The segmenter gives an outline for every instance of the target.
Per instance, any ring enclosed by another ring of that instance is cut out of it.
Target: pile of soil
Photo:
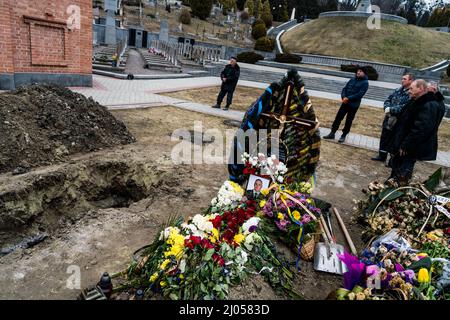
[[[117,119],[103,106],[93,100],[63,87],[48,84],[40,85],[23,86],[12,92],[0,94],[0,161],[0,173],[12,171],[16,174],[25,172],[31,167],[49,164],[64,160],[68,155],[89,152],[121,144],[126,144],[136,141],[123,122]]]

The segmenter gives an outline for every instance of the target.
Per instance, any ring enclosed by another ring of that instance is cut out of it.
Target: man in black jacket
[[[384,109],[385,115],[382,126],[382,130],[380,139],[379,152],[377,157],[370,158],[372,160],[385,162],[388,154],[386,150],[386,145],[389,141],[398,118],[406,104],[410,101],[409,90],[411,83],[415,80],[413,75],[411,73],[407,73],[402,76],[401,83],[401,87],[395,90],[387,99],[384,103]]]
[[[212,106],[214,108],[219,108],[226,94],[227,96],[227,103],[223,110],[228,110],[232,102],[233,94],[239,79],[240,73],[240,68],[235,57],[231,57],[230,62],[224,69],[221,73],[221,77],[222,81],[221,90],[218,95],[216,105]]]
[[[427,82],[421,79],[414,81],[411,85],[409,90],[411,102],[406,105],[396,124],[391,142],[388,146],[389,151],[393,156],[391,163],[392,170],[390,178],[397,180],[401,185],[406,184],[411,179],[414,167],[416,161],[427,161],[436,160],[438,147],[438,140],[437,135],[439,126],[445,113],[445,106],[442,102],[442,95],[429,90]]]
[[[350,131],[351,126],[362,99],[367,91],[369,86],[367,74],[367,69],[364,67],[359,67],[355,77],[348,81],[341,94],[342,104],[333,122],[331,132],[322,138],[327,139],[334,139],[336,132],[339,128],[341,122],[346,115],[345,125],[343,129],[342,134],[339,140],[339,143],[343,143],[347,135]]]

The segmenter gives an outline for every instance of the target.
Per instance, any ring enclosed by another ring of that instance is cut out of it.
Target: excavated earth
[[[115,118],[107,109],[91,99],[65,88],[54,85],[33,85],[21,87],[15,91],[0,94],[0,161],[0,173],[12,171],[17,174],[23,173],[38,165],[46,165],[66,160],[72,154],[89,152],[116,145],[131,143],[135,141],[134,137],[130,134],[123,123]]]
[[[82,289],[94,285],[105,270],[113,274],[129,266],[134,251],[152,242],[160,227],[173,215],[193,216],[207,207],[227,176],[226,165],[202,165],[174,164],[171,155],[173,147],[181,142],[170,137],[175,130],[183,127],[191,131],[195,121],[202,121],[204,130],[215,128],[223,131],[237,128],[224,124],[223,119],[169,107],[155,107],[144,109],[113,111],[116,123],[124,123],[137,141],[126,145],[121,144],[91,152],[83,152],[67,156],[55,164],[38,166],[23,174],[15,175],[10,172],[0,174],[0,299],[75,299]],[[368,160],[372,154],[366,151],[332,143],[324,142],[322,146],[321,161],[317,174],[318,183],[314,195],[327,201],[338,207],[359,250],[365,245],[360,240],[361,228],[351,223],[352,200],[362,197],[361,189],[377,178],[382,179],[388,175],[388,168]],[[307,299],[325,299],[330,292],[341,285],[343,277],[315,272],[311,262],[302,262],[295,284],[296,289]],[[284,299],[287,297],[277,295],[260,276],[254,276],[230,291],[231,299]],[[424,178],[437,168],[429,164],[417,164],[418,179]],[[282,244],[277,244],[278,251],[294,263],[295,255]],[[212,146],[220,141],[200,142],[194,139],[183,142],[189,146]],[[334,218],[333,225],[338,243],[347,244]],[[116,297],[121,300],[129,298],[126,294]]]

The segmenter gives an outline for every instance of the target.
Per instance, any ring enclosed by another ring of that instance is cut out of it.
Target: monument
[[[14,1],[0,0],[0,89],[5,90],[13,89],[18,86],[36,82],[52,82],[67,86],[92,86],[92,1],[80,0],[61,0],[57,1],[47,0],[18,0]]]
[[[105,39],[105,43],[113,45],[116,44],[117,40],[116,33],[116,29],[115,14],[118,9],[118,1],[116,0],[105,0],[105,10],[107,14],[106,18]]]
[[[361,0],[356,9],[357,12],[361,12],[372,13],[372,9],[371,2],[370,0]]]
[[[406,24],[408,23],[407,19],[399,16],[388,14],[377,12],[376,7],[371,5],[371,0],[361,0],[358,5],[355,11],[336,11],[324,12],[319,14],[319,18],[336,17],[350,17],[363,18],[367,19],[375,17],[380,20],[392,21],[397,22],[402,24]]]
[[[169,42],[169,25],[168,20],[164,20],[166,19],[162,20],[161,19],[160,25],[159,40],[162,41]]]

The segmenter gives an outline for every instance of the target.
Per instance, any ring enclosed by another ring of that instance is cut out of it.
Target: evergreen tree
[[[273,18],[270,7],[270,4],[268,0],[265,0],[264,4],[263,5],[263,9],[261,14],[261,18],[264,22],[266,26],[266,28],[270,28],[271,27],[273,22]]]
[[[285,1],[283,1],[280,14],[279,21],[283,22],[287,22],[288,21],[290,17],[289,16],[287,2]]]
[[[210,15],[212,8],[213,0],[190,0],[190,3],[192,14],[197,17],[203,20],[206,20]]]
[[[236,6],[239,11],[244,11],[246,2],[246,0],[237,0],[236,2]]]
[[[248,8],[248,12],[250,16],[254,16],[255,12],[254,7],[254,0],[247,0],[246,3],[246,7]]]

